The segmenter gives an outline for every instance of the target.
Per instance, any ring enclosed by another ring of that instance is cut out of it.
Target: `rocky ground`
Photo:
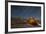
[[[17,18],[12,18],[11,21],[11,28],[25,28],[28,27],[26,28],[31,27],[40,27],[41,25],[41,21],[36,18],[32,17],[27,18],[29,19],[25,19]]]

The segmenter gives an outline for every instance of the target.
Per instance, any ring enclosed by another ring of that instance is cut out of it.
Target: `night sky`
[[[11,8],[11,15],[12,17],[19,16],[23,17],[24,18],[31,17],[32,16],[36,17],[40,19],[41,17],[41,7],[31,6],[20,6],[12,5]]]

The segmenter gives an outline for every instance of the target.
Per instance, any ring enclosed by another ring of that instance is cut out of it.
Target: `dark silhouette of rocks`
[[[25,24],[25,26],[27,27],[27,26],[30,26],[30,27],[36,27],[37,26],[38,27],[38,26],[41,26],[39,24],[41,24],[41,21],[34,17],[30,17],[26,19],[20,17],[15,17],[15,18],[12,17],[11,19],[11,28],[23,28]],[[28,25],[27,24],[28,24]],[[27,26],[26,26],[27,25]]]

